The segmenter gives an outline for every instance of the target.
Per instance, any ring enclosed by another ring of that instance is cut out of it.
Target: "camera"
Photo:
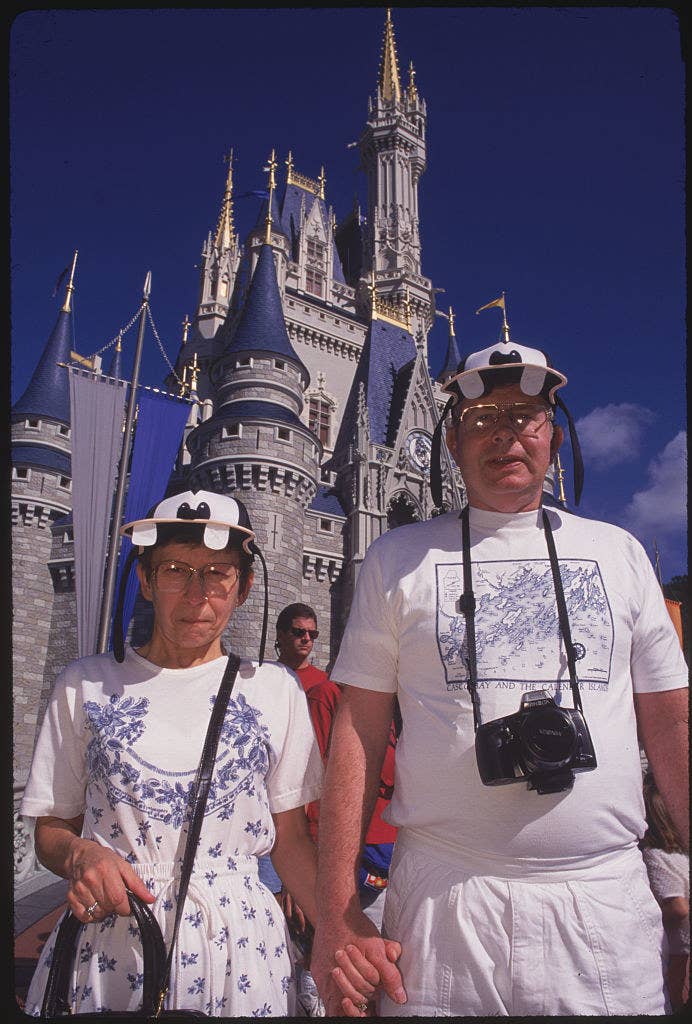
[[[546,691],[540,690],[522,694],[519,712],[478,726],[475,739],[476,758],[482,782],[486,785],[502,785],[526,780],[529,789],[535,789],[540,795],[572,789],[575,772],[592,770],[597,767],[595,752],[583,714],[576,708],[560,708]]]

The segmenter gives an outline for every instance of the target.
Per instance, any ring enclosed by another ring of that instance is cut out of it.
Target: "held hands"
[[[316,931],[311,964],[311,971],[325,1005],[327,1016],[348,1016],[361,1017],[374,1015],[376,990],[381,987],[394,1002],[401,1004],[407,1001],[401,975],[395,964],[401,952],[399,942],[382,938],[375,925],[359,910],[353,924],[342,919],[321,922]]]
[[[67,896],[68,904],[73,914],[83,923],[101,921],[111,913],[127,916],[131,913],[126,888],[148,903],[153,903],[155,898],[129,864],[123,858],[92,840],[79,838],[72,844],[68,864],[69,886]]]

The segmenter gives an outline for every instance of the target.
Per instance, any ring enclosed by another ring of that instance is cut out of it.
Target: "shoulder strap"
[[[220,733],[240,663],[238,655],[230,654],[212,711],[193,789],[189,821],[188,835],[184,852],[177,898],[177,907],[174,925],[164,969],[158,984],[158,1000],[155,1017],[160,1014],[167,992],[177,936],[182,917],[188,887],[203,821],[205,808],[213,771]]]

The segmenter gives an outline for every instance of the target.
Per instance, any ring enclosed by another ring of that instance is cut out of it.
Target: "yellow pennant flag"
[[[494,307],[499,307],[505,310],[505,299],[504,294],[498,298],[483,306],[476,310],[476,314],[477,314],[484,310]]]

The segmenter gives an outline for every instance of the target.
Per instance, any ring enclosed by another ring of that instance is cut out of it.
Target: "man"
[[[446,387],[455,403],[446,442],[464,477],[470,507],[387,533],[370,547],[361,569],[347,628],[333,675],[344,687],[333,734],[321,815],[317,929],[312,969],[330,1014],[362,1015],[369,1010],[349,985],[350,971],[343,950],[381,987],[380,1016],[635,1014],[664,1013],[661,922],[636,843],[645,830],[638,735],[680,834],[688,836],[687,673],[653,570],[637,541],[619,528],[541,507],[543,481],[564,436],[553,415],[566,377],[549,367],[544,353],[506,341],[469,356]],[[390,820],[399,828],[385,908],[383,934],[403,944],[398,967],[388,961],[381,939],[355,899],[355,871],[363,829],[373,801],[396,693],[403,718]]]

